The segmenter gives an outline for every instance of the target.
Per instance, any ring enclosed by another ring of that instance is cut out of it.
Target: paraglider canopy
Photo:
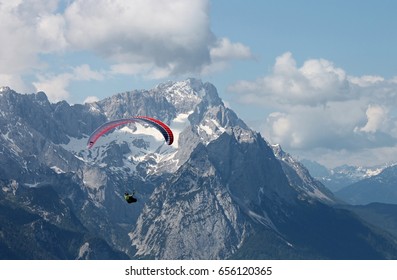
[[[160,131],[168,145],[172,144],[174,139],[173,134],[170,128],[165,124],[159,120],[150,117],[142,116],[136,116],[136,117],[121,119],[107,122],[102,125],[95,130],[88,139],[87,144],[88,149],[92,148],[97,140],[103,135],[112,129],[129,123],[133,123],[140,122],[138,123],[148,124],[154,127],[159,131]]]

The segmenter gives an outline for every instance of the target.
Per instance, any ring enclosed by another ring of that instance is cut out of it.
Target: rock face
[[[261,135],[252,130],[231,110],[224,105],[213,85],[193,78],[184,81],[164,83],[150,90],[137,90],[116,95],[94,103],[71,106],[65,102],[50,104],[44,93],[22,95],[4,87],[0,92],[0,154],[0,191],[1,223],[0,246],[1,258],[52,259],[111,259],[134,258],[180,259],[274,258],[281,259],[330,258],[396,258],[397,251],[393,242],[362,223],[347,211],[334,208],[335,198],[298,163],[278,146],[270,146]],[[172,146],[166,145],[157,132],[149,127],[138,125],[124,126],[101,137],[92,149],[86,149],[87,136],[105,121],[139,115],[148,115],[166,122],[174,132],[175,140]],[[129,206],[123,199],[123,192],[136,189],[138,202]],[[18,243],[19,238],[26,238],[33,251],[26,253]],[[335,238],[333,226],[344,226],[338,233],[340,238]],[[67,241],[61,244],[56,241],[61,238]],[[381,244],[391,245],[385,249]]]

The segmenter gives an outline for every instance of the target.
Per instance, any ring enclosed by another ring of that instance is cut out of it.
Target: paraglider
[[[164,138],[165,142],[169,145],[173,144],[174,137],[172,132],[170,128],[165,124],[159,120],[150,117],[142,116],[136,116],[136,117],[121,119],[107,122],[102,125],[95,130],[90,136],[87,142],[87,148],[90,149],[94,146],[95,142],[103,135],[116,127],[124,125],[130,123],[135,123],[137,122],[143,124],[148,124],[154,127],[159,131],[160,131]],[[137,202],[137,198],[134,197],[135,191],[131,195],[127,192],[124,193],[124,198],[128,204]]]
[[[126,202],[130,204],[130,203],[134,203],[138,201],[137,200],[134,196],[135,192],[134,192],[131,194],[130,194],[127,192],[124,193],[124,198],[126,201]]]
[[[87,144],[88,149],[92,148],[97,140],[103,135],[112,129],[129,123],[135,123],[137,122],[151,125],[161,132],[167,144],[170,145],[172,144],[174,139],[173,134],[170,128],[165,124],[159,120],[150,117],[142,116],[138,116],[136,117],[116,120],[108,122],[102,125],[95,130],[88,139]]]

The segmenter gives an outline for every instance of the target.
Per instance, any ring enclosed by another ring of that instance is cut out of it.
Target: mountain
[[[335,193],[336,196],[351,204],[357,205],[360,204],[367,204],[375,202],[393,204],[397,204],[397,166],[395,165],[384,169],[384,170],[377,175],[362,180],[350,185]]]
[[[252,130],[230,109],[225,106],[213,85],[193,78],[177,82],[167,82],[149,90],[136,90],[118,94],[94,103],[70,105],[66,102],[50,103],[43,91],[36,94],[19,94],[8,88],[0,89],[0,208],[0,256],[4,259],[259,259],[392,259],[397,257],[397,250],[394,238],[376,227],[365,222],[350,210],[338,208],[336,198],[318,181],[312,178],[306,168],[278,146],[269,145],[260,134]],[[175,140],[173,145],[167,146],[157,131],[149,127],[137,124],[115,129],[98,140],[92,149],[86,149],[87,136],[105,121],[139,115],[147,115],[162,120],[173,129]],[[138,203],[131,205],[125,203],[122,193],[136,189]]]
[[[340,166],[330,169],[314,161],[303,159],[299,161],[309,170],[311,175],[323,184],[334,193],[352,184],[364,179],[371,177],[380,173],[386,166],[378,166],[368,167],[358,166],[344,165]]]
[[[2,188],[0,195],[0,259],[128,259],[127,255],[113,248],[104,240],[90,233],[76,216],[74,212],[67,204],[68,202],[60,198],[53,186],[49,184],[27,188],[20,186],[14,180],[9,186],[0,181]]]

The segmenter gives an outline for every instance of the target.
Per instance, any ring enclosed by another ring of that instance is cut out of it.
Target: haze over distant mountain
[[[364,179],[374,176],[380,173],[388,165],[380,166],[368,167],[358,166],[344,165],[340,166],[330,169],[314,161],[303,159],[299,161],[309,170],[311,175],[325,185],[329,189],[334,192],[337,192],[345,187]]]
[[[396,165],[394,164],[386,164],[382,166],[366,167],[358,167],[345,165],[331,169],[328,169],[324,166],[315,162],[307,160],[300,160],[310,171],[310,174],[325,185],[329,189],[334,192],[336,197],[349,204],[360,205],[379,202],[380,203],[386,203],[397,204]]]
[[[358,205],[363,205],[375,202],[393,204],[397,204],[397,166],[396,165],[385,168],[383,171],[376,175],[359,181],[346,187],[335,193],[338,197],[343,198],[343,200],[351,204]]]
[[[231,110],[224,105],[213,85],[193,78],[182,81],[165,83],[149,90],[137,90],[118,94],[95,103],[70,105],[64,101],[52,105],[44,93],[21,95],[8,88],[2,88],[0,92],[0,226],[0,258],[5,259],[114,259],[133,258],[176,259],[262,259],[384,259],[397,257],[397,249],[394,238],[375,227],[362,222],[352,211],[335,208],[335,197],[318,181],[312,178],[306,168],[278,146],[269,145],[260,134],[252,130]],[[92,149],[86,149],[87,136],[105,121],[140,115],[145,115],[160,119],[169,125],[174,132],[175,143],[168,147],[156,130],[137,124],[117,129],[100,138]],[[130,205],[123,200],[123,192],[137,190],[138,203]]]

